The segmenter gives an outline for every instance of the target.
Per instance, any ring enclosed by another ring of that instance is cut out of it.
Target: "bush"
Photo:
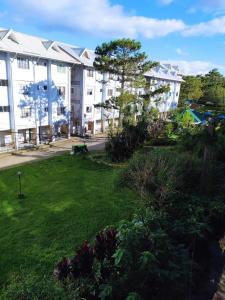
[[[161,149],[157,149],[145,154],[138,154],[132,159],[127,167],[122,171],[121,178],[121,183],[126,185],[136,191],[138,191],[143,199],[148,200],[149,196],[154,198],[154,201],[157,201],[159,208],[163,205],[165,201],[169,200],[172,196],[190,193],[197,192],[199,187],[201,170],[201,164],[199,160],[187,155],[175,155],[174,152]]]
[[[176,141],[166,137],[160,137],[162,138],[157,138],[153,139],[155,138],[150,139],[149,144],[152,146],[171,146],[176,145]]]
[[[108,279],[112,276],[114,267],[113,268],[114,263],[113,254],[115,253],[117,245],[117,230],[109,228],[99,232],[96,236],[93,247],[86,241],[84,241],[80,248],[77,250],[75,255],[72,259],[64,258],[55,266],[54,273],[55,278],[62,283],[64,287],[69,293],[74,295],[76,299],[99,299],[98,294],[104,294],[101,283]]]
[[[210,146],[213,156],[214,160],[218,160],[224,162],[225,162],[225,126],[221,123],[216,129],[213,137],[210,136],[208,132],[207,126],[196,127],[187,129],[185,129],[181,132],[180,137],[178,143],[178,149],[181,153],[187,151],[193,153],[200,158],[203,158],[205,146]]]
[[[106,143],[105,149],[108,156],[113,162],[121,162],[126,160],[130,158],[138,147],[143,144],[146,139],[147,135],[147,126],[146,122],[142,121],[135,126],[131,125],[124,125],[124,127],[122,131],[115,134],[111,132],[109,135],[108,140]]]

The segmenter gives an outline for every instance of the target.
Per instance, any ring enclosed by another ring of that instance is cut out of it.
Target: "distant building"
[[[175,109],[177,108],[179,99],[181,83],[183,82],[182,76],[179,71],[179,68],[170,64],[160,64],[159,66],[150,71],[145,74],[147,79],[150,81],[150,85],[152,90],[159,88],[161,86],[169,86],[170,89],[168,93],[165,93],[161,95],[157,95],[153,101],[151,101],[151,105],[152,105],[158,108],[161,113],[167,112],[170,110]],[[153,102],[158,99],[159,97],[159,101]]]

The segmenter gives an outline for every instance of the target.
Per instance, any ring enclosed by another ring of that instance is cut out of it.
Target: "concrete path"
[[[64,140],[58,141],[54,143],[49,146],[42,146],[38,149],[22,150],[11,153],[4,153],[0,154],[0,169],[4,169],[18,165],[31,162],[37,160],[41,160],[46,159],[53,156],[62,154],[63,153],[71,151],[72,145],[83,144],[84,140],[73,136],[70,140]],[[89,150],[89,151],[100,150],[104,149],[106,139],[103,137],[94,137],[88,140],[85,140],[85,142]]]

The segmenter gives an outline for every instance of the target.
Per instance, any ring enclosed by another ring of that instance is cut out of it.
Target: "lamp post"
[[[22,190],[21,179],[21,175],[22,175],[21,171],[19,171],[17,172],[19,183],[19,192],[18,197],[19,199],[23,199],[24,198],[24,194],[22,194]]]

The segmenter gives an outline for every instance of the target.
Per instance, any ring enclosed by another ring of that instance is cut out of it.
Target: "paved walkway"
[[[67,152],[71,151],[73,145],[79,144],[83,144],[84,140],[73,136],[70,140],[64,140],[58,141],[49,146],[42,146],[38,149],[22,150],[11,153],[4,153],[0,154],[0,169],[3,169],[30,162],[37,160],[42,160],[57,155]],[[105,137],[94,137],[88,140],[85,140],[85,142],[89,150],[89,151],[100,150],[104,149],[105,141]]]

